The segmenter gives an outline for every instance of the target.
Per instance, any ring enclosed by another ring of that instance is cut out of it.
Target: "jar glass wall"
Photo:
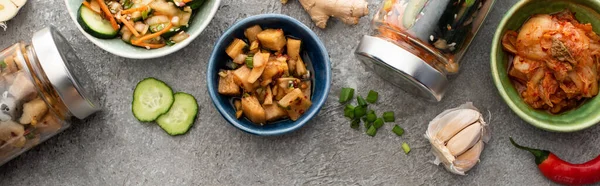
[[[69,123],[64,120],[69,116],[63,103],[61,103],[47,83],[47,81],[41,80],[39,76],[39,69],[33,68],[34,66],[38,66],[38,61],[34,54],[30,54],[31,47],[21,43],[18,43],[0,52],[0,165],[6,162],[56,134],[68,127]]]
[[[385,0],[380,10],[374,17],[373,22],[378,34],[377,36],[393,42],[421,58],[426,62],[442,72],[449,74],[457,73],[459,69],[459,63],[470,43],[481,25],[494,1],[490,0],[438,0],[434,1],[418,0]]]

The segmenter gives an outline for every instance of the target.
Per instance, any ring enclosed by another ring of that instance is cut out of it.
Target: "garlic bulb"
[[[480,112],[476,109],[470,101],[456,108],[446,110],[433,119],[429,124],[425,137],[429,140],[432,145],[432,152],[436,157],[434,164],[439,165],[441,162],[447,170],[453,173],[465,176],[465,172],[474,167],[479,161],[480,155],[484,147],[484,143],[488,143],[490,136],[488,126],[485,122]]]
[[[27,0],[0,0],[0,27],[2,27],[5,31],[6,29],[6,23],[4,22],[8,21],[16,16],[21,7],[23,7]]]

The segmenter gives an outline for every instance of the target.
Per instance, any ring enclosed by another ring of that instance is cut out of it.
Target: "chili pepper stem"
[[[547,159],[550,154],[550,152],[546,150],[535,149],[527,147],[522,146],[518,144],[514,141],[512,137],[509,137],[511,144],[519,149],[528,151],[534,155],[535,157],[536,164],[539,165]]]

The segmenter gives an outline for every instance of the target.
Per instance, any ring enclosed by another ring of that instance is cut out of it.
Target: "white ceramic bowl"
[[[202,32],[208,25],[216,13],[220,5],[221,0],[207,0],[199,9],[195,10],[198,11],[192,19],[189,27],[186,32],[191,36],[182,42],[174,45],[165,47],[158,49],[152,49],[150,50],[132,46],[124,42],[120,38],[110,39],[102,39],[96,38],[84,31],[77,21],[77,12],[83,0],[64,0],[66,6],[71,18],[72,18],[73,22],[81,32],[93,43],[106,51],[118,56],[134,59],[146,59],[162,57],[175,52],[186,46],[202,33]]]

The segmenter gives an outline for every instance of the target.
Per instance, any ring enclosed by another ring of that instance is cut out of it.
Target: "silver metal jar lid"
[[[40,65],[54,89],[55,89],[71,114],[79,119],[83,119],[100,110],[97,104],[95,95],[87,91],[95,91],[93,83],[89,77],[87,71],[83,66],[80,59],[76,56],[75,52],[64,37],[53,27],[47,27],[35,33],[32,38],[32,45]],[[80,80],[83,80],[84,84],[82,84]]]
[[[391,42],[381,38],[365,35],[362,39],[355,52],[356,57],[381,77],[406,91],[415,95],[423,97],[431,101],[440,101],[444,95],[448,81],[446,75],[431,66],[420,58],[397,45]]]

